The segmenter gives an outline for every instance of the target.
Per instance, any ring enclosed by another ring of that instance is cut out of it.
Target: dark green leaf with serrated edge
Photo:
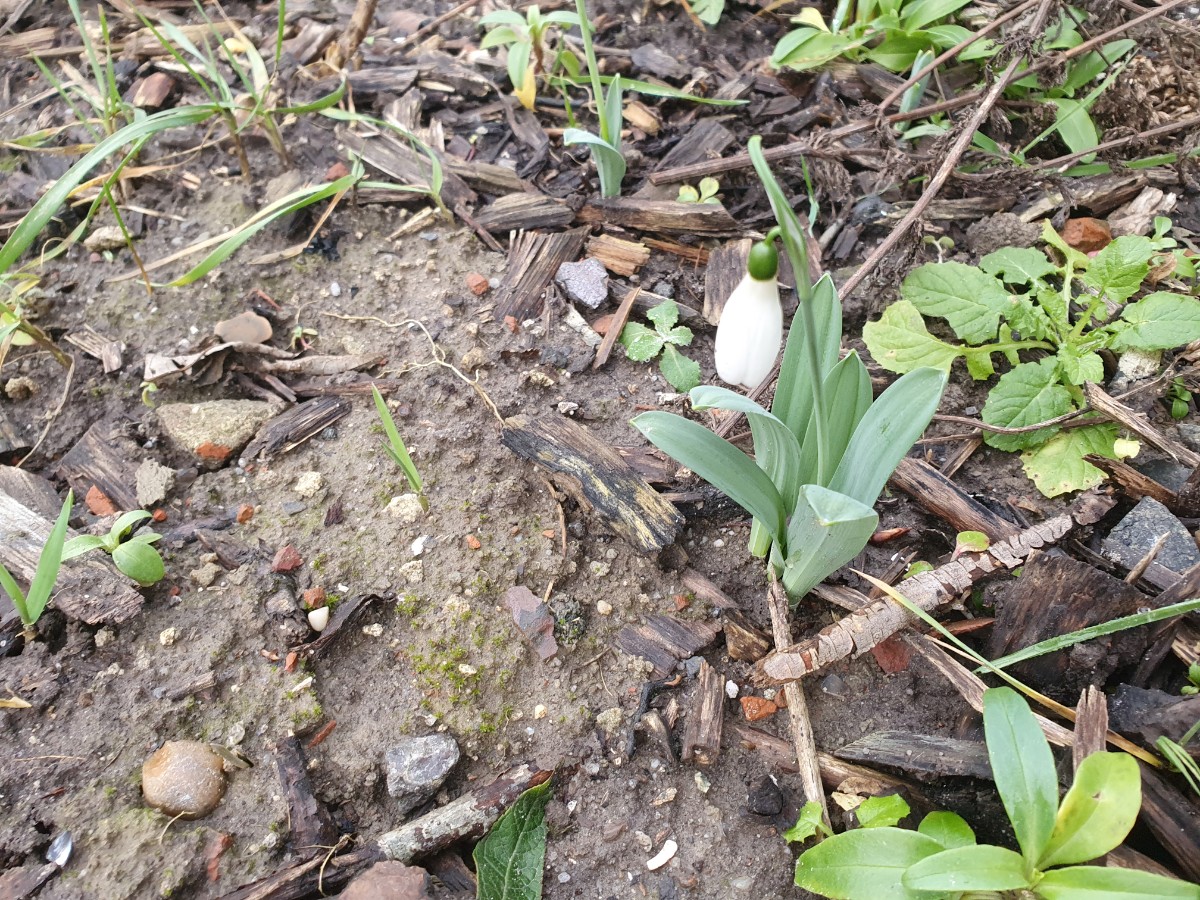
[[[1004,247],[986,255],[980,260],[979,267],[985,272],[1012,284],[1032,284],[1037,280],[1058,272],[1058,267],[1051,263],[1043,251],[1035,248]]]
[[[1082,279],[1084,283],[1105,295],[1108,299],[1118,302],[1123,302],[1137,292],[1149,271],[1149,261],[1155,252],[1150,239],[1139,235],[1124,235],[1113,240],[1092,258]]]
[[[672,300],[668,299],[646,311],[646,318],[653,323],[662,331],[667,331],[677,324],[679,316],[677,304]]]
[[[911,302],[923,315],[945,318],[957,336],[969,343],[978,344],[995,339],[1000,319],[1007,312],[1009,296],[1000,280],[975,267],[955,262],[925,264],[912,272],[901,285],[902,298]]]
[[[873,358],[887,370],[902,374],[924,365],[948,371],[954,360],[962,354],[962,349],[940,340],[929,333],[919,310],[908,300],[900,300],[886,308],[878,321],[867,323],[863,329],[864,341]]]
[[[1104,379],[1103,359],[1096,353],[1091,351],[1082,351],[1068,343],[1059,348],[1058,358],[1064,375],[1071,384],[1082,385],[1086,382],[1101,383]]]
[[[1097,455],[1115,459],[1114,444],[1118,431],[1115,425],[1099,424],[1063,430],[1042,444],[1023,453],[1022,460],[1024,471],[1043,495],[1053,497],[1072,491],[1083,490],[1101,483],[1105,477],[1103,472],[1083,458],[1087,455]]]
[[[633,322],[627,324],[621,334],[620,341],[625,346],[627,356],[630,360],[641,362],[651,360],[660,352],[664,343],[662,337],[656,332],[639,323]]]
[[[1200,339],[1200,301],[1194,298],[1167,292],[1156,292],[1126,306],[1119,321],[1112,324],[1111,329],[1115,335],[1111,345],[1114,350],[1121,351],[1132,348],[1147,350],[1172,349]]]
[[[478,881],[477,900],[541,900],[546,837],[545,808],[551,796],[551,783],[548,781],[523,793],[499,819],[473,852]]]
[[[906,870],[902,878],[903,884],[912,890],[938,892],[991,891],[1016,890],[1029,887],[1031,883],[1026,873],[1025,861],[1020,854],[1005,848],[985,844],[959,847],[922,859]]]
[[[893,794],[879,797],[867,797],[854,811],[860,827],[866,828],[895,826],[910,813],[911,809],[905,800],[901,796]]]
[[[900,882],[906,868],[925,858],[942,851],[942,846],[935,840],[917,832],[891,827],[853,830],[828,838],[801,855],[797,863],[795,879],[796,885],[834,900],[915,900],[929,896],[905,888]]]
[[[934,811],[925,816],[918,827],[918,832],[932,838],[940,843],[945,850],[976,844],[975,835],[969,824],[960,816],[952,812]]]
[[[691,344],[694,336],[692,331],[689,327],[680,325],[665,331],[660,331],[661,335],[666,342],[682,346],[687,346]]]
[[[1066,414],[1074,409],[1070,394],[1059,382],[1056,357],[1048,357],[1036,362],[1022,363],[1003,375],[992,389],[982,411],[982,420],[989,424],[1009,428],[1022,427],[1039,423]],[[1051,427],[1032,432],[1012,434],[984,432],[985,443],[1002,450],[1016,450],[1034,446],[1048,439],[1055,432]]]
[[[678,351],[672,343],[664,344],[662,357],[660,361],[660,369],[667,380],[675,390],[682,393],[689,391],[697,386],[701,379],[701,372],[699,364]]]

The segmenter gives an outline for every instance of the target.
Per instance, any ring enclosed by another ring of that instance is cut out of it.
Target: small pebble
[[[323,631],[327,627],[330,616],[329,606],[323,606],[309,611],[307,615],[308,621],[311,628],[318,633]]]
[[[159,643],[163,646],[171,646],[179,639],[179,629],[175,627],[170,627],[159,633]]]
[[[678,845],[676,841],[668,839],[664,844],[658,854],[647,862],[647,869],[654,871],[666,865],[676,854],[678,850]]]
[[[729,699],[735,699],[738,697],[740,690],[738,685],[732,680],[726,680],[725,689],[726,694]]]
[[[334,297],[338,297],[341,293],[341,289],[339,283],[335,281],[330,284],[329,289],[330,295]]]
[[[547,713],[547,707],[543,704],[537,704],[533,711],[533,717],[536,719],[542,719],[546,717]]]
[[[365,635],[376,638],[381,637],[383,633],[383,627],[380,623],[375,623],[370,625],[364,626],[362,630]]]
[[[820,686],[822,691],[831,696],[840,698],[846,696],[847,692],[847,686],[844,680],[839,676],[835,674],[830,674],[823,679]]]
[[[186,819],[196,819],[207,815],[215,809],[225,793],[226,783],[221,758],[204,743],[192,741],[169,741],[147,759],[142,770],[142,791],[148,805],[171,817],[180,816]]]
[[[605,600],[599,600],[596,605],[596,609],[598,614],[605,616],[611,615],[613,609],[612,604]]]
[[[294,486],[295,492],[301,497],[307,499],[311,499],[321,490],[324,485],[324,480],[321,474],[315,471],[308,471],[301,474],[297,479]]]

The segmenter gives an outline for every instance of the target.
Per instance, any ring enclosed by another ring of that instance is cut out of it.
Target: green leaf
[[[388,440],[387,449],[392,458],[404,472],[412,490],[420,496],[423,486],[422,480],[395,425],[394,421],[383,397],[376,387],[372,384],[372,392],[375,408],[383,426]]]
[[[988,689],[984,694],[984,726],[989,758],[995,782],[1025,859],[1032,865],[1042,854],[1053,830],[1058,802],[1058,786],[1054,761],[1050,748],[1025,700],[1010,687]]]
[[[878,517],[872,508],[854,498],[813,484],[800,487],[795,508],[787,527],[787,554],[784,560],[781,578],[789,598],[793,603],[797,602],[814,587],[854,558],[865,546],[878,525]]]
[[[1152,350],[1172,349],[1200,339],[1200,299],[1166,292],[1155,292],[1124,308],[1119,321],[1109,327],[1115,336],[1111,345],[1114,350],[1123,351],[1127,349]]]
[[[566,128],[563,133],[564,144],[588,144],[601,182],[602,196],[607,197],[619,196],[621,183],[626,170],[626,164],[620,150],[601,137],[577,128]]]
[[[482,16],[477,20],[477,24],[484,27],[492,25],[507,25],[517,28],[525,28],[527,24],[525,17],[514,11],[510,10],[495,10]]]
[[[986,380],[996,373],[991,358],[991,351],[984,348],[966,348],[964,355],[968,373],[974,381]]]
[[[866,798],[854,811],[860,827],[867,828],[895,826],[911,812],[910,807],[900,795],[891,795]]]
[[[1033,284],[1038,280],[1059,272],[1058,267],[1051,263],[1044,252],[1035,248],[1004,247],[986,255],[980,261],[979,266],[984,272],[1000,278],[1005,282],[1015,284]]]
[[[873,505],[896,467],[927,427],[940,402],[947,379],[946,372],[931,368],[920,368],[903,375],[880,395],[861,420],[829,484],[832,490],[854,498],[867,505]]]
[[[699,202],[700,198],[699,191],[693,185],[684,184],[679,187],[677,199],[678,202],[690,202],[692,203]]]
[[[1085,351],[1071,344],[1064,344],[1059,348],[1058,359],[1062,373],[1071,384],[1082,385],[1087,382],[1100,383],[1104,381],[1104,370],[1103,361],[1097,352]],[[1200,301],[1197,307],[1200,312]]]
[[[1064,98],[1057,98],[1045,102],[1053,104],[1056,108],[1055,129],[1070,153],[1081,153],[1095,148],[1099,142],[1099,135],[1095,125],[1088,111],[1088,106],[1085,102]],[[1084,156],[1082,162],[1090,162],[1095,155]]]
[[[804,438],[812,414],[814,391],[810,379],[809,345],[799,324],[794,321],[789,330],[780,369],[780,375],[771,409],[800,440]],[[838,361],[842,329],[841,305],[831,278],[826,274],[813,286],[810,309],[813,315],[817,350],[817,368],[823,379]]]
[[[901,885],[902,874],[910,866],[943,850],[938,842],[917,832],[896,828],[875,828],[853,830],[828,838],[802,854],[797,863],[795,885],[834,900],[916,900],[924,896]]]
[[[1179,880],[1137,870],[1096,866],[1076,866],[1046,872],[1037,886],[1037,894],[1045,900],[1200,900],[1200,886]]]
[[[828,834],[823,819],[823,811],[820,803],[813,801],[809,801],[802,808],[795,824],[781,834],[787,843],[802,843],[819,833]]]
[[[1086,862],[1102,856],[1120,845],[1135,823],[1141,807],[1141,776],[1137,761],[1127,753],[1097,752],[1087,756],[1078,767],[1072,784],[1061,804],[1050,839],[1036,865],[1040,869]]]
[[[869,352],[879,364],[890,371],[903,374],[920,367],[927,366],[949,372],[953,362],[964,351],[931,335],[919,310],[909,300],[900,300],[887,307],[878,322],[868,322],[863,329],[863,338]]]
[[[505,26],[501,26],[492,29],[480,40],[480,49],[484,50],[499,46],[516,43],[523,39],[513,28]]]
[[[950,15],[965,6],[971,0],[915,0],[903,4],[901,15],[901,23],[906,30],[912,31],[924,28]]]
[[[665,331],[660,330],[660,334],[666,343],[682,346],[687,346],[691,344],[694,336],[692,331],[689,327],[680,325]]]
[[[107,547],[105,538],[94,535],[79,535],[65,542],[61,556],[63,562],[77,557],[97,548],[102,548],[111,553],[111,548]]]
[[[533,75],[530,65],[530,58],[532,50],[532,42],[523,40],[519,40],[509,47],[506,67],[512,87],[515,93],[519,94],[526,89],[527,82]]]
[[[1043,221],[1041,240],[1057,250],[1063,256],[1066,263],[1072,268],[1078,270],[1087,269],[1090,260],[1088,256],[1075,249],[1065,242],[1051,224],[1048,218]]]
[[[1106,478],[1103,471],[1082,459],[1085,455],[1094,454],[1113,459],[1118,458],[1113,446],[1117,435],[1117,426],[1109,424],[1098,424],[1077,428],[1065,429],[1041,445],[1022,453],[1023,470],[1044,496],[1053,497],[1072,491],[1083,490],[1099,484]]]
[[[893,33],[886,37],[883,42],[866,53],[867,59],[894,72],[906,71],[911,68],[918,54],[929,46],[930,42],[924,35],[916,34]]]
[[[551,796],[551,782],[548,781],[523,793],[517,800],[497,821],[491,830],[475,848],[473,854],[478,879],[477,900],[541,900],[546,838],[545,807]]]
[[[666,343],[663,348],[663,353],[660,363],[660,369],[663,375],[676,391],[682,393],[689,391],[697,386],[701,379],[701,371],[698,363],[679,352],[672,343]]]
[[[1021,855],[1005,848],[989,845],[971,845],[943,851],[920,860],[906,870],[902,878],[903,885],[913,890],[945,892],[1017,890],[1031,886],[1031,880],[1026,873],[1026,864]]]
[[[1092,258],[1082,278],[1083,282],[1096,290],[1112,301],[1123,302],[1137,292],[1149,271],[1149,262],[1155,252],[1150,239],[1139,235],[1126,235],[1114,239]]]
[[[135,539],[118,546],[112,553],[112,558],[118,570],[142,586],[150,586],[161,580],[165,575],[164,565],[159,552],[146,541]]]
[[[958,533],[954,550],[954,556],[958,556],[965,552],[978,553],[986,551],[990,545],[990,539],[980,531],[965,531]]]
[[[1136,46],[1136,42],[1130,39],[1121,39],[1104,45],[1099,51],[1092,51],[1068,64],[1067,74],[1059,89],[1069,96],[1092,81],[1116,61]]]
[[[1059,382],[1056,357],[1048,357],[1036,362],[1022,363],[1003,375],[990,392],[981,414],[983,421],[989,424],[1009,428],[1022,427],[1035,424],[1066,414],[1074,409],[1070,394]],[[1009,451],[1034,446],[1048,439],[1055,432],[1051,427],[1032,432],[1012,434],[985,433],[984,440],[990,446]]]
[[[928,263],[913,271],[901,285],[902,298],[911,302],[923,315],[944,317],[957,335],[967,342],[976,344],[995,339],[1000,319],[1009,307],[1009,294],[999,280],[975,267],[955,262]]]
[[[771,56],[771,65],[777,68],[786,67],[802,71],[819,67],[835,59],[849,49],[860,46],[866,42],[867,38],[854,40],[844,35],[820,31],[814,28],[802,27],[791,31],[780,40]]]
[[[828,451],[832,460],[840,460],[845,453],[856,429],[872,404],[873,396],[870,377],[856,350],[851,352],[830,371],[824,382],[823,399]]]
[[[643,362],[653,359],[661,350],[664,345],[664,340],[657,332],[637,322],[629,322],[622,331],[619,341],[626,347],[626,354],[629,359],[636,362]]]
[[[0,586],[13,603],[23,624],[33,624],[29,617],[25,601],[25,595],[7,568],[0,564]]]
[[[775,541],[784,546],[786,513],[781,496],[768,476],[744,453],[699,424],[670,413],[651,411],[637,417],[631,422],[649,441],[725,493],[754,517],[762,521]]]
[[[123,513],[110,528],[109,537],[113,539],[113,547],[130,532],[134,525],[151,517],[151,513],[145,510],[134,510]]]
[[[691,9],[701,21],[709,25],[714,25],[718,23],[724,10],[725,0],[691,0]]]
[[[934,839],[945,849],[953,849],[976,844],[975,834],[967,822],[960,816],[952,812],[934,811],[925,816],[918,827],[918,832]]]

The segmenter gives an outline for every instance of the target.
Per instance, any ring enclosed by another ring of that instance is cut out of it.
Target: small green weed
[[[694,336],[690,328],[677,324],[679,316],[678,305],[672,300],[668,299],[649,310],[645,316],[654,326],[653,330],[637,322],[629,322],[622,331],[620,338],[629,359],[636,362],[648,362],[661,355],[659,363],[660,371],[677,392],[686,392],[700,384],[700,365],[678,351],[677,347],[690,345]]]
[[[59,516],[43,547],[28,593],[22,592],[7,568],[0,564],[0,585],[13,603],[21,620],[26,640],[32,640],[36,624],[50,600],[62,563],[65,538],[73,502],[73,492],[69,491]]]
[[[62,560],[68,560],[97,548],[110,555],[118,570],[142,586],[150,586],[161,580],[165,574],[163,560],[152,544],[162,538],[158,533],[150,532],[130,536],[136,524],[152,516],[145,509],[125,513],[118,518],[106,536],[80,535],[67,542],[62,551]]]
[[[428,503],[424,495],[422,479],[409,454],[403,440],[400,436],[392,416],[383,397],[376,387],[372,385],[372,392],[375,405],[388,441],[385,447],[389,455],[403,471],[411,489],[419,498],[423,508],[428,511]]]

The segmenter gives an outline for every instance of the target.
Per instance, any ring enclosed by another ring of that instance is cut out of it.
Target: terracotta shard
[[[522,586],[514,586],[507,591],[504,598],[505,605],[509,608],[519,629],[543,662],[557,654],[557,645],[553,635],[554,622],[547,606],[527,588]]]

